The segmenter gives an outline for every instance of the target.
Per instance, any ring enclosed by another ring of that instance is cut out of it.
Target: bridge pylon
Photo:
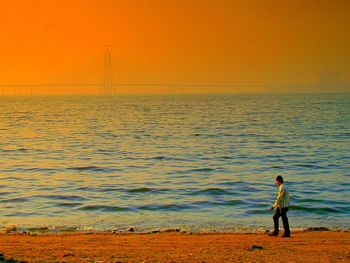
[[[115,76],[112,65],[111,53],[109,49],[107,49],[104,53],[104,61],[103,70],[100,83],[100,92],[104,95],[112,95],[116,93],[116,83]]]

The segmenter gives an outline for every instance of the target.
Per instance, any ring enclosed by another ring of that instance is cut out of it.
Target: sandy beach
[[[27,234],[0,234],[0,252],[9,263],[11,259],[17,262],[151,262],[350,262],[350,232],[312,231],[292,233],[292,238],[270,237],[265,234],[211,233],[192,233],[170,232],[149,234],[129,233],[124,234],[102,233],[72,233],[31,235]]]

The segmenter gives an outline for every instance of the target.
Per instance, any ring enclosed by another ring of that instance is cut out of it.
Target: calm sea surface
[[[275,176],[283,175],[291,193],[290,223],[292,228],[311,226],[350,227],[350,95],[201,95],[81,97],[0,97],[0,227],[14,222],[23,228],[41,226],[74,227],[100,229],[124,229],[130,226],[141,229],[150,229],[160,227],[176,227],[195,230],[243,230],[247,227],[264,229],[272,226],[272,212],[268,210],[276,196]]]

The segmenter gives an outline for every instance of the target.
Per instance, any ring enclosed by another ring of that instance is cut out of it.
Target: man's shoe
[[[274,233],[269,233],[268,236],[278,236],[278,233],[272,232]]]
[[[283,234],[282,237],[286,238],[286,237],[290,238],[291,237],[290,234]]]

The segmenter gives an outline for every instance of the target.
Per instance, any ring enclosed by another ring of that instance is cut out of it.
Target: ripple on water
[[[192,195],[227,195],[232,194],[232,192],[226,189],[221,188],[217,188],[213,187],[214,188],[209,188],[203,189],[192,191],[188,194]]]
[[[114,168],[110,168],[94,166],[82,166],[78,167],[69,167],[65,169],[70,170],[81,172],[83,171],[86,172],[104,172],[104,173],[120,171],[120,169]]]
[[[345,208],[335,207],[315,207],[307,206],[295,205],[291,205],[290,208],[291,211],[295,210],[296,211],[300,211],[304,212],[309,213],[320,215],[333,214],[343,214],[349,212],[349,209]]]
[[[83,203],[79,202],[63,202],[61,203],[53,203],[54,206],[66,208],[71,208],[81,206],[83,206]]]
[[[196,208],[196,206],[192,204],[149,204],[145,205],[137,206],[136,210],[158,211],[178,211],[191,210]]]
[[[2,199],[1,202],[4,203],[17,203],[28,202],[32,199],[29,197],[16,197],[18,198],[14,198]]]
[[[85,206],[80,206],[76,208],[76,210],[87,211],[96,211],[113,212],[117,212],[130,211],[133,209],[126,207],[115,206],[101,205],[83,205]]]
[[[87,198],[82,196],[76,195],[52,195],[48,194],[50,195],[36,195],[32,197],[38,198],[42,198],[54,200],[62,200],[79,201],[85,201],[89,199]]]

